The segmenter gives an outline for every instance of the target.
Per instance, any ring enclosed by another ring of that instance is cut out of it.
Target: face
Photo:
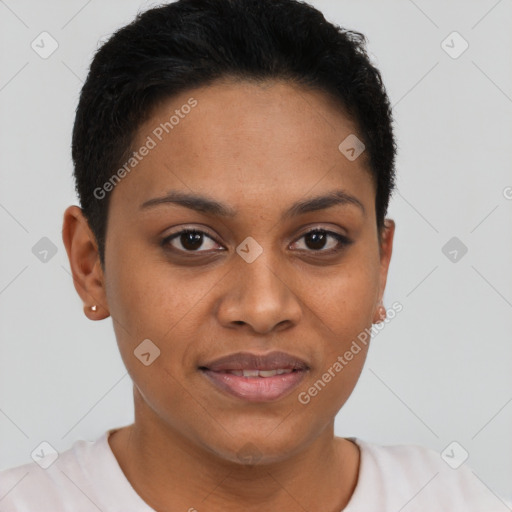
[[[226,460],[236,461],[249,446],[267,461],[276,461],[310,444],[330,425],[354,388],[362,368],[368,346],[360,343],[360,351],[339,370],[335,363],[349,350],[357,336],[377,320],[376,311],[384,290],[394,231],[392,220],[379,241],[375,213],[375,189],[366,167],[366,153],[351,162],[337,149],[341,141],[358,129],[326,95],[278,82],[263,85],[223,82],[190,91],[162,103],[140,128],[133,148],[151,147],[112,190],[106,240],[105,273],[88,290],[100,297],[111,315],[121,355],[135,386],[137,420],[151,428],[181,437]],[[215,373],[212,361],[241,352],[262,357],[276,351],[285,352],[285,359],[258,361],[286,371],[249,379],[226,370],[240,370],[247,361],[232,361]],[[179,195],[201,196],[209,201],[177,201]],[[309,391],[327,371],[332,377],[315,391]],[[331,196],[331,201],[309,201],[320,196]],[[145,365],[134,353],[144,353]]]

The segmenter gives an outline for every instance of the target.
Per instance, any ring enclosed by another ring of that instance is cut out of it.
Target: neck
[[[345,439],[334,437],[333,423],[312,442],[299,448],[290,456],[272,462],[249,465],[224,458],[207,447],[182,435],[170,426],[147,420],[147,410],[144,415],[138,413],[141,409],[136,407],[135,423],[117,431],[110,436],[109,444],[122,470],[134,489],[148,505],[158,512],[173,510],[203,510],[229,512],[243,510],[254,512],[262,510],[279,510],[284,512],[302,510],[329,512],[339,512],[345,507],[354,491],[357,482],[359,467],[359,450],[355,444]]]

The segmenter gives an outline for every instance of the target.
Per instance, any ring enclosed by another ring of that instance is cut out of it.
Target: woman
[[[96,54],[81,94],[74,127],[72,152],[80,206],[70,206],[64,213],[63,236],[77,292],[91,321],[112,317],[119,350],[134,384],[135,422],[109,431],[93,443],[80,441],[54,461],[48,459],[0,473],[0,510],[205,511],[257,510],[308,511],[492,510],[500,504],[463,466],[453,471],[436,453],[416,446],[381,447],[356,438],[335,437],[334,418],[353,391],[365,361],[371,328],[401,309],[398,303],[387,311],[382,302],[392,251],[395,222],[385,216],[394,184],[395,146],[390,105],[379,72],[368,60],[362,35],[332,26],[316,9],[293,0],[183,0],[145,12],[115,34]]]

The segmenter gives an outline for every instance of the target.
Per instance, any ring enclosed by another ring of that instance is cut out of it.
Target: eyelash
[[[322,233],[326,235],[331,236],[337,240],[339,244],[338,248],[326,250],[321,249],[317,250],[302,250],[309,253],[327,254],[330,255],[341,252],[344,248],[353,242],[345,236],[338,233],[321,228],[315,228],[301,235],[297,240],[297,241],[308,235],[315,233]],[[191,233],[204,235],[219,245],[217,241],[206,232],[198,229],[188,228],[175,233],[163,239],[161,245],[165,248],[167,248],[171,241],[182,236],[180,235]],[[182,253],[189,253],[194,254],[207,253],[210,251],[196,251],[177,249],[173,247],[169,249]]]

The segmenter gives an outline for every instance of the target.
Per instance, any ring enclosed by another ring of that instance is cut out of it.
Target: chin
[[[227,434],[223,441],[217,444],[211,440],[208,446],[209,451],[217,457],[231,463],[245,466],[266,465],[278,463],[287,460],[302,448],[305,442],[295,437],[291,438],[288,432],[284,432],[279,435],[275,430],[272,434],[272,429],[268,430],[269,433],[261,431],[257,432],[253,429],[252,433],[246,432],[235,434],[231,431],[231,435]],[[274,422],[273,426],[274,430],[279,423]]]

